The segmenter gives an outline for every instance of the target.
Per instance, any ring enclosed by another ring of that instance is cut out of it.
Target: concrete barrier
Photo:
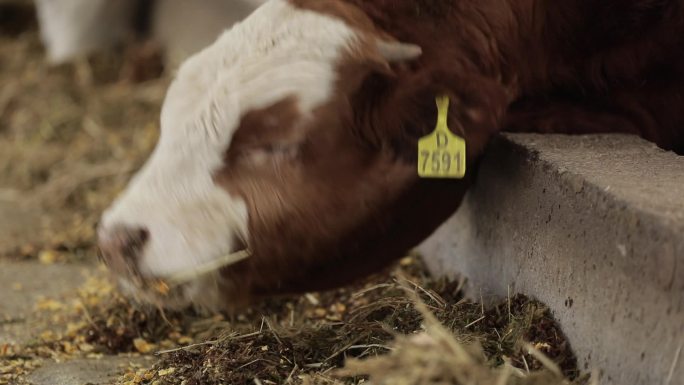
[[[420,247],[433,271],[465,275],[469,280],[468,288],[473,296],[500,297],[519,292],[535,297],[549,305],[565,331],[584,369],[601,368],[601,384],[630,385],[684,385],[684,195],[684,159],[635,137],[618,135],[578,136],[505,135],[496,140],[480,168],[477,182],[457,214]]]

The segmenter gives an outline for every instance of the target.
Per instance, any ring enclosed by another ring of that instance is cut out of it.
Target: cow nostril
[[[140,251],[147,241],[149,237],[149,232],[144,229],[126,229],[124,234],[121,235],[122,239],[123,249],[132,253],[136,253]]]
[[[110,268],[120,273],[132,274],[136,272],[139,258],[145,245],[148,240],[150,235],[148,230],[143,228],[131,228],[119,226],[107,229],[103,229],[99,234],[98,245],[98,256],[102,262]]]

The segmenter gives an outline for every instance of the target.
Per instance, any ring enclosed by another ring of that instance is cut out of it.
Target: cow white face
[[[307,242],[306,226],[299,228],[293,223],[306,221],[309,226],[326,223],[302,212],[318,208],[316,215],[356,212],[365,202],[340,197],[347,188],[351,197],[374,196],[362,190],[371,188],[363,178],[372,176],[360,170],[380,161],[359,148],[333,127],[341,128],[349,111],[344,81],[361,82],[358,75],[342,78],[344,63],[370,48],[378,61],[413,58],[421,52],[417,47],[372,40],[340,19],[296,7],[286,0],[271,0],[246,19],[229,30],[214,44],[188,60],[180,69],[168,92],[162,111],[160,141],[147,163],[132,180],[126,190],[103,216],[98,234],[103,257],[123,285],[144,298],[155,295],[145,292],[145,282],[191,272],[226,255],[249,247],[254,254],[247,259],[284,257],[299,246],[287,242]],[[228,282],[228,275],[216,272],[179,288],[173,299],[166,298],[165,303],[193,303],[214,306],[221,300],[220,291],[242,283]],[[389,165],[372,169],[377,183],[382,184],[393,175]],[[245,283],[260,273],[258,267],[251,267],[241,273]],[[337,178],[319,168],[329,163],[347,178]],[[351,226],[368,212],[363,213],[338,220]],[[288,219],[299,233],[295,236],[276,239],[288,231]],[[390,196],[384,187],[374,191],[377,199]],[[322,137],[316,146],[311,144],[312,132]],[[331,151],[348,146],[339,159]],[[264,246],[268,242],[280,245],[277,252]],[[326,159],[311,157],[327,150]],[[347,179],[346,186],[331,184]],[[316,229],[307,235],[317,238]]]

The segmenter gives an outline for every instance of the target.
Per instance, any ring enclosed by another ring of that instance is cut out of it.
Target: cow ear
[[[266,107],[249,111],[242,116],[238,127],[233,136],[227,155],[228,159],[246,161],[256,163],[275,157],[279,160],[292,157],[296,154],[303,139],[303,133],[298,124],[301,116],[296,97],[292,96],[281,100]]]
[[[353,101],[356,120],[363,128],[356,131],[366,143],[376,148],[390,148],[401,158],[414,161],[417,155],[418,140],[434,131],[438,116],[436,98],[440,96],[448,96],[450,101],[447,117],[449,129],[455,134],[466,140],[469,149],[468,153],[474,155],[480,153],[488,142],[489,138],[498,131],[508,103],[508,95],[505,88],[497,81],[475,73],[460,73],[448,67],[443,70],[399,72],[396,77],[371,76],[354,95]]]

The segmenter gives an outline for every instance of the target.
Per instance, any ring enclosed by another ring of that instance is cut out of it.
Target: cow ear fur
[[[375,73],[367,77],[353,97],[355,120],[360,127],[355,130],[364,142],[376,149],[389,149],[400,158],[413,162],[417,155],[417,144],[419,139],[429,134],[434,130],[437,119],[437,109],[435,100],[437,96],[448,96],[450,100],[448,119],[448,124],[451,131],[465,139],[473,155],[480,153],[492,135],[498,131],[508,102],[505,90],[498,82],[473,73],[458,74],[446,69],[435,68],[418,72],[408,71],[398,71],[396,76],[390,77]]]

